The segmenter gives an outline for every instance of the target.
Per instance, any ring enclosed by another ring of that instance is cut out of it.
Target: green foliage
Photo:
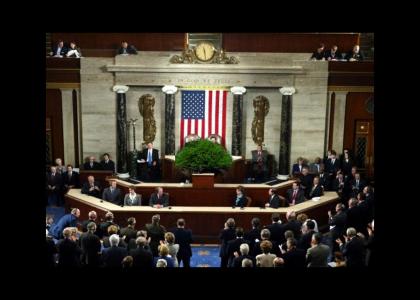
[[[220,145],[208,140],[200,140],[196,141],[193,141],[186,144],[185,147],[176,154],[175,163],[176,167],[186,169],[195,172],[213,172],[218,169],[225,169],[229,168],[232,164],[232,159],[230,154]]]

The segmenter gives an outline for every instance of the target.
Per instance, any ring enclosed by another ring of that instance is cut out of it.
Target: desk
[[[156,187],[161,186],[170,196],[169,201],[170,205],[175,206],[222,206],[231,207],[236,196],[236,189],[239,184],[214,184],[214,188],[193,188],[191,184],[169,183],[141,183],[134,185],[136,192],[142,195],[143,203],[148,203],[150,196],[155,190]],[[252,199],[252,206],[261,207],[268,201],[268,191],[271,187],[277,189],[280,195],[285,196],[286,190],[292,187],[294,180],[290,180],[271,186],[264,184],[241,184],[245,189],[246,196],[250,196]],[[128,187],[133,184],[117,179],[117,185],[123,192],[123,194],[128,193]]]
[[[263,225],[271,224],[271,213],[279,213],[282,221],[285,221],[286,212],[294,210],[298,213],[306,213],[309,217],[317,220],[319,228],[328,224],[328,219],[327,211],[333,209],[338,200],[338,195],[334,192],[327,192],[321,197],[319,201],[308,201],[298,204],[293,207],[274,209],[270,208],[263,209],[256,207],[246,207],[243,209],[227,207],[213,207],[203,206],[199,207],[181,206],[173,206],[171,209],[165,208],[158,209],[147,206],[127,207],[121,207],[108,202],[100,202],[100,199],[80,193],[80,189],[71,189],[65,196],[66,211],[69,212],[71,208],[79,208],[81,212],[80,221],[88,219],[88,212],[94,210],[97,212],[99,220],[103,219],[107,211],[113,212],[116,222],[122,226],[126,226],[128,217],[136,217],[137,229],[142,229],[146,223],[150,223],[151,219],[154,214],[160,214],[161,220],[161,224],[168,229],[176,226],[177,219],[183,217],[186,221],[186,227],[192,229],[193,235],[194,243],[219,243],[218,236],[228,218],[233,217],[237,225],[243,227],[245,231],[251,230],[251,220],[255,217],[259,217]]]

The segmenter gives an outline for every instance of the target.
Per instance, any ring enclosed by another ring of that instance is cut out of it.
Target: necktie
[[[358,189],[359,185],[359,180],[357,180],[356,182],[356,186]]]
[[[152,161],[151,151],[148,151],[148,156],[147,160],[149,167],[151,165]]]
[[[90,167],[93,168],[93,163],[90,163]]]
[[[292,198],[293,201],[296,197],[297,191],[298,190],[294,190]]]

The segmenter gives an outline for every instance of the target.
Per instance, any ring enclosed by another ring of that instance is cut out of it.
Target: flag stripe
[[[219,104],[219,91],[216,91],[215,111],[215,127],[213,133],[215,134],[219,134]]]
[[[222,124],[222,135],[221,133],[222,139],[222,145],[225,146],[225,142],[226,128],[226,121],[227,103],[227,93],[225,92],[223,92],[223,106],[222,113],[223,111]]]
[[[206,138],[212,130],[212,112],[213,108],[212,103],[212,91],[209,91],[208,99],[209,113],[206,117],[208,117],[208,131],[206,133]]]

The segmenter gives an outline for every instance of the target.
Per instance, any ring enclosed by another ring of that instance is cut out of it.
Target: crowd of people
[[[78,58],[82,57],[81,49],[77,46],[75,42],[73,41],[66,43],[62,40],[59,40],[52,48],[49,54],[50,56],[55,57],[61,58],[66,57]],[[134,45],[129,45],[126,41],[122,41],[121,46],[117,49],[116,54],[121,55],[127,55],[138,54],[137,50]]]
[[[338,49],[338,45],[333,45],[330,49],[326,50],[325,46],[322,42],[318,47],[316,51],[314,51],[310,59],[313,60],[339,61],[363,61],[365,57],[361,50],[359,45],[354,45],[352,50],[342,53]]]

